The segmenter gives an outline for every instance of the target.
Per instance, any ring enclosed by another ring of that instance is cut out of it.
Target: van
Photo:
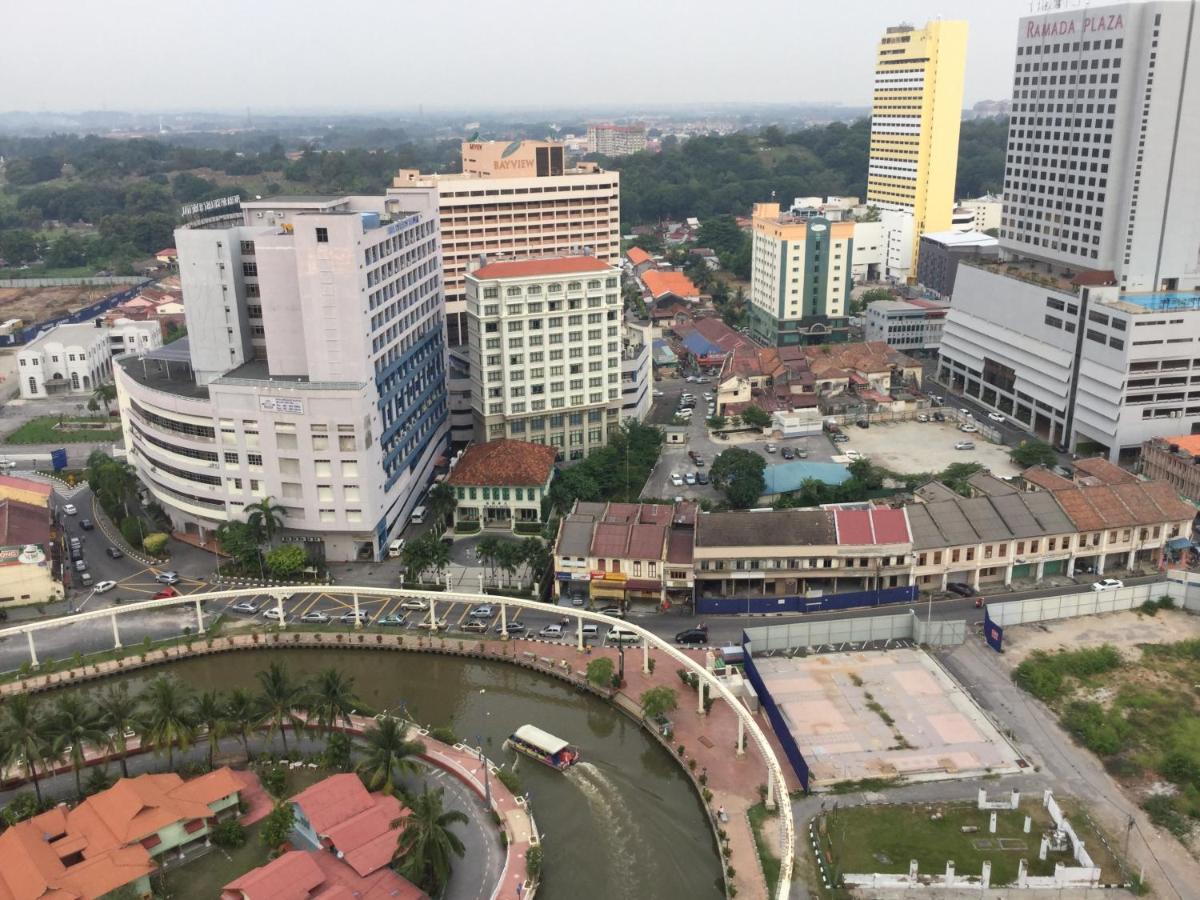
[[[411,515],[410,520],[411,524],[423,524],[426,513],[426,507],[422,505],[415,507]]]
[[[405,545],[405,541],[403,538],[399,538],[392,541],[388,547],[387,555],[389,559],[399,558],[402,554]]]
[[[607,633],[605,637],[606,642],[613,643],[627,644],[640,642],[642,639],[640,635],[633,631],[619,626],[613,626]]]

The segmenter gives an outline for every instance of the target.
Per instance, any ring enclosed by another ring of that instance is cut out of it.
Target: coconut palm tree
[[[249,507],[247,513],[247,524],[258,532],[267,545],[271,545],[276,534],[282,526],[282,517],[286,508],[274,502],[274,498],[268,496]]]
[[[257,673],[261,691],[258,701],[260,720],[267,723],[269,739],[277,732],[282,736],[285,755],[288,751],[285,729],[289,724],[297,733],[304,727],[305,721],[301,713],[306,704],[307,696],[303,685],[293,680],[285,665],[273,661],[266,670]]]
[[[83,797],[81,772],[86,762],[86,752],[89,748],[102,749],[108,747],[109,735],[103,724],[99,711],[90,700],[76,693],[60,696],[50,715],[51,751],[53,758],[67,758],[74,773],[77,795]]]
[[[250,763],[251,755],[248,739],[251,732],[257,728],[261,721],[261,715],[256,700],[250,692],[243,687],[235,687],[229,693],[226,701],[225,718],[229,725],[230,733],[237,735],[246,753],[246,762]]]
[[[93,698],[101,717],[101,725],[108,730],[108,749],[118,755],[122,777],[128,777],[127,758],[127,734],[139,732],[139,701],[130,691],[127,684],[121,683],[111,686]]]
[[[112,401],[116,399],[116,390],[114,382],[97,385],[92,395],[92,400],[99,404],[103,405],[107,414],[110,410]]]
[[[361,704],[354,693],[354,677],[348,677],[338,669],[331,667],[318,673],[310,685],[308,712],[311,718],[328,737],[339,723],[350,724],[350,714]]]
[[[444,481],[432,486],[426,497],[425,504],[436,527],[432,531],[439,533],[446,528],[452,519],[454,511],[457,505],[457,499],[453,487]]]
[[[230,725],[227,715],[228,707],[221,692],[216,690],[207,690],[198,695],[193,702],[192,719],[196,727],[204,730],[207,747],[208,770],[213,770],[215,756],[220,740],[230,733]]]
[[[144,712],[140,718],[142,740],[159,752],[165,747],[168,751],[168,766],[174,771],[173,756],[176,743],[183,749],[190,747],[195,735],[189,691],[181,683],[165,675],[161,675],[151,681],[141,696]]]
[[[444,788],[432,790],[425,784],[423,791],[409,802],[409,815],[403,819],[396,852],[397,872],[432,896],[438,896],[448,881],[452,870],[452,856],[463,857],[466,850],[462,841],[449,827],[456,823],[466,824],[469,820],[465,813],[458,810],[446,810],[443,805]]]
[[[43,714],[42,707],[27,694],[13,694],[5,703],[3,720],[0,724],[0,744],[6,764],[16,764],[22,766],[33,783],[39,809],[43,803],[38,766],[45,761],[50,752],[52,735],[47,717]]]
[[[365,744],[357,769],[371,791],[381,790],[389,794],[395,793],[401,775],[419,772],[418,764],[413,758],[424,752],[425,746],[419,741],[409,741],[406,737],[406,726],[393,717],[384,717],[364,732],[363,739]]]

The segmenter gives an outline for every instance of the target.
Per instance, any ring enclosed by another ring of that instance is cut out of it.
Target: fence
[[[696,613],[707,615],[736,614],[805,613],[878,606],[916,601],[919,591],[916,586],[904,586],[877,590],[853,592],[816,597],[793,595],[781,597],[708,597],[698,596],[695,601]]]
[[[0,335],[0,346],[14,346],[24,344],[35,338],[41,333],[57,325],[69,323],[73,324],[88,321],[107,311],[113,307],[134,297],[153,281],[141,280],[129,289],[109,295],[104,298],[77,311],[31,325],[7,335]],[[0,286],[5,286],[1,281]]]
[[[809,768],[786,722],[783,718],[759,673],[753,660],[753,649],[752,640],[743,632],[744,671],[750,681],[769,720],[777,738],[803,789],[807,793],[809,789],[810,777]]]
[[[815,622],[802,622],[758,627],[743,630],[743,643],[751,642],[756,652],[780,651],[828,645],[855,644],[894,640],[907,640],[938,646],[951,646],[964,643],[966,635],[966,623],[962,621],[935,621],[928,624],[912,613],[905,614],[852,618]]]
[[[1003,626],[1024,624],[1049,620],[1129,610],[1148,600],[1152,600],[1167,594],[1183,593],[1181,588],[1172,589],[1172,583],[1155,583],[1134,585],[1110,591],[1089,591],[1039,598],[1002,602],[988,602],[986,614],[993,625]],[[1196,591],[1196,608],[1200,608],[1200,591]]]
[[[143,276],[96,276],[74,277],[7,277],[0,274],[0,287],[11,288],[65,286],[114,285],[139,283],[144,280]]]

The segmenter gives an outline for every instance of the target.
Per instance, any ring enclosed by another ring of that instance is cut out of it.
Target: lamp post
[[[477,745],[476,749],[482,766],[485,791],[485,800],[490,810],[492,804],[488,764],[482,749],[482,738],[477,734],[476,737]]]
[[[618,672],[619,682],[624,683],[624,646],[623,642],[618,642],[617,645],[619,660],[619,667]]]

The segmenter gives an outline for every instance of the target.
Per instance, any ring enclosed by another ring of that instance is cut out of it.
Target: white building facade
[[[469,273],[466,279],[470,342],[471,395],[476,440],[507,438],[554,446],[565,460],[578,460],[607,443],[609,431],[621,422],[623,405],[622,303],[619,267],[588,255],[490,263]]]
[[[130,463],[177,528],[206,539],[224,522],[243,520],[250,506],[267,498],[282,508],[283,541],[301,542],[328,560],[380,559],[418,501],[447,442],[446,372],[436,194],[428,190],[423,206],[415,193],[402,205],[379,197],[280,198],[243,204],[243,224],[211,229],[179,229],[176,234],[189,334],[185,339],[118,368],[116,380]]]
[[[939,347],[949,304],[924,300],[917,302],[902,300],[884,300],[871,303],[866,309],[865,341],[882,341],[903,352],[934,351]]]
[[[112,357],[127,353],[135,355],[150,352],[162,345],[161,330],[157,322],[142,322],[120,319],[111,327],[104,326],[99,319],[83,323],[58,325],[39,336],[19,351],[17,372],[20,386],[20,396],[25,399],[36,399],[65,394],[90,394],[99,386],[112,379]]]

